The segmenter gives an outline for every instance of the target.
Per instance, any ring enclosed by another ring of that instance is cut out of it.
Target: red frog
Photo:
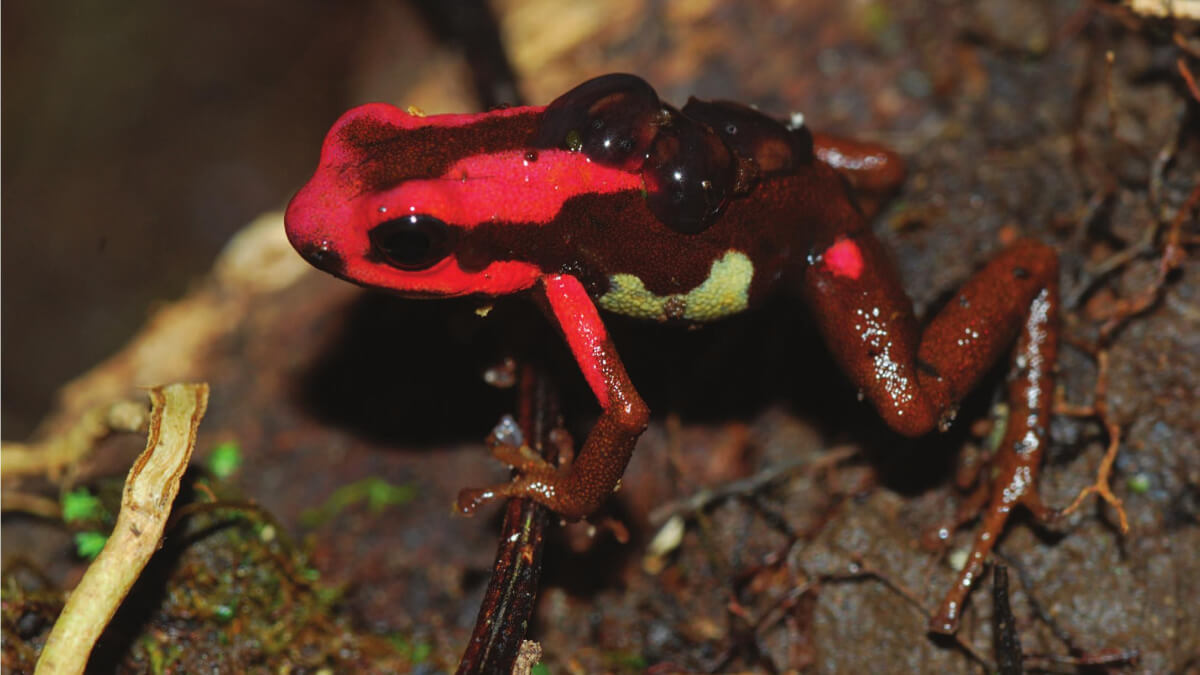
[[[616,489],[649,414],[609,337],[599,309],[653,321],[692,324],[713,321],[753,308],[772,292],[785,291],[799,298],[812,313],[834,359],[892,429],[911,437],[948,425],[960,400],[1014,344],[1007,430],[994,466],[990,501],[967,565],[929,627],[936,632],[954,632],[963,600],[1013,507],[1021,503],[1039,515],[1047,515],[1033,488],[1050,421],[1057,336],[1057,260],[1052,248],[1031,240],[1016,241],[982,268],[924,328],[919,325],[892,263],[871,231],[848,183],[878,194],[898,185],[904,173],[898,157],[882,148],[811,134],[799,116],[784,124],[741,104],[691,99],[680,110],[664,103],[643,79],[616,73],[590,80],[543,107],[512,107],[479,114],[423,116],[382,104],[368,104],[347,112],[327,134],[317,172],[288,205],[287,236],[306,261],[329,273],[357,284],[421,298],[528,293],[557,325],[603,410],[575,459],[565,466],[552,466],[524,449],[496,442],[493,454],[519,471],[510,483],[461,492],[458,506],[465,514],[498,497],[528,497],[573,520],[592,514]]]

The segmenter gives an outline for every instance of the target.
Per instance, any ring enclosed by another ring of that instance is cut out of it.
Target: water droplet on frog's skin
[[[564,94],[547,106],[532,144],[536,147],[564,148],[583,153],[600,164],[632,170],[641,166],[647,149],[657,133],[661,104],[655,91],[643,79],[627,74],[612,74],[589,80]]]
[[[641,173],[647,190],[646,204],[658,220],[673,230],[686,234],[699,233],[713,224],[731,195],[734,181],[734,160],[726,145],[709,126],[690,119],[676,111],[672,111],[671,123],[661,128],[650,147]]]
[[[504,415],[492,431],[492,437],[496,442],[504,445],[519,446],[523,443],[523,435],[519,426],[511,415]]]
[[[583,146],[581,133],[577,130],[573,129],[567,132],[565,141],[567,149],[573,152],[577,152],[581,151]]]
[[[803,126],[791,130],[779,121],[745,105],[726,101],[704,101],[692,98],[682,110],[683,115],[707,125],[717,133],[735,156],[753,166],[763,175],[793,171],[798,167],[811,163],[813,155],[811,134]]]

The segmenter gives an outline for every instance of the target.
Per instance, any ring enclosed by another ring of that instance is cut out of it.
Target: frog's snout
[[[298,252],[308,263],[321,270],[337,276],[341,275],[345,268],[345,261],[341,254],[334,250],[327,241],[304,243],[296,246]]]

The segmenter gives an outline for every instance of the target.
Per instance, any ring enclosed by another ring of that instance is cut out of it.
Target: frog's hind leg
[[[951,633],[956,629],[962,602],[1015,505],[1025,505],[1041,517],[1052,513],[1038,501],[1034,486],[1047,438],[1052,405],[1058,332],[1057,256],[1051,248],[1033,240],[1020,240],[1002,251],[968,281],[922,331],[918,326],[894,269],[871,233],[860,231],[840,238],[809,261],[802,289],[833,355],[888,425],[904,435],[916,436],[949,424],[961,400],[1014,343],[1008,385],[1009,420],[1003,440],[992,462],[991,494],[968,563],[929,626],[934,632]]]

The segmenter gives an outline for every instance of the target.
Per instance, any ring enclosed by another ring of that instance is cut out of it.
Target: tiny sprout
[[[228,478],[238,470],[243,460],[240,447],[236,442],[231,441],[222,443],[215,447],[209,456],[207,462],[208,468],[215,477],[222,479]]]
[[[91,560],[95,559],[103,549],[107,541],[107,536],[99,532],[93,531],[81,532],[75,534],[76,551],[79,556],[86,559]]]
[[[94,520],[101,518],[103,512],[103,508],[98,498],[90,493],[87,488],[82,487],[63,495],[61,499],[62,515],[64,522],[70,522]]]

